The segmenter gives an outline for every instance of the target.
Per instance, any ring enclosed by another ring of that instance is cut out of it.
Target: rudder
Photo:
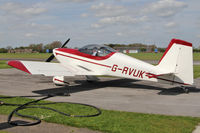
[[[181,83],[185,85],[192,85],[193,83],[193,56],[192,43],[187,42],[182,40],[176,39],[172,39],[161,59],[159,62],[158,66],[157,64],[158,69],[162,69],[162,70],[171,72],[174,75],[173,80],[176,83]]]

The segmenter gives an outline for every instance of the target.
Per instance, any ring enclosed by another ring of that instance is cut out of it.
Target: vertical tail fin
[[[188,42],[182,40],[176,39],[172,39],[165,52],[162,57],[157,66],[160,69],[165,70],[174,73],[173,81],[182,83],[186,85],[191,84],[189,85],[193,84],[193,55],[192,44]]]

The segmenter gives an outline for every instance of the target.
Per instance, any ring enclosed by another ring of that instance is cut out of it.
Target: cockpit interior
[[[93,45],[88,45],[83,47],[79,49],[80,52],[94,56],[101,56],[99,57],[105,56],[113,52],[115,52],[117,51],[109,47],[104,45],[100,45],[92,44]]]

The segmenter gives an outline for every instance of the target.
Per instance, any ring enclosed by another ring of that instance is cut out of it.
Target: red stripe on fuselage
[[[111,66],[106,65],[98,63],[97,63],[90,61],[78,58],[71,56],[58,53],[56,53],[56,55],[60,55],[63,56],[74,59],[86,62],[97,65],[102,66],[109,68],[111,68]]]

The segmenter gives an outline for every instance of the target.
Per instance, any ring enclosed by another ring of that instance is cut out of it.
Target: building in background
[[[114,47],[114,49],[120,52],[125,53],[139,53],[140,52],[140,48],[138,47]]]
[[[8,53],[38,53],[36,52],[31,49],[10,49],[9,48]]]
[[[125,53],[132,53],[147,52],[155,52],[155,45],[148,45],[144,47],[136,46],[127,46],[113,47],[114,49],[120,52]],[[158,53],[158,50],[157,51]]]

